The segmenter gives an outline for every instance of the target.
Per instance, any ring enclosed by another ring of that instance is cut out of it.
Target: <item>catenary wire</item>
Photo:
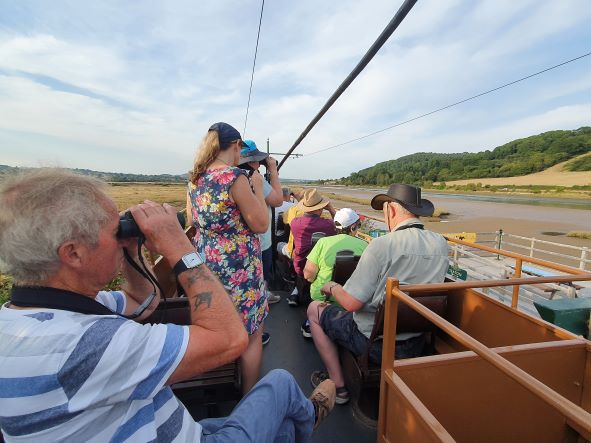
[[[279,170],[291,154],[317,123],[363,70],[402,22],[418,0],[406,0],[392,19],[356,66],[327,101],[322,108],[312,120],[300,135],[278,165]]]
[[[407,124],[414,121],[431,115],[485,95],[515,84],[557,68],[591,55],[591,51],[587,53],[579,56],[555,65],[537,72],[513,81],[459,101],[409,119],[390,126],[353,139],[324,148],[308,153],[302,155],[309,156],[333,149],[358,141],[362,140],[397,127]]]
[[[258,30],[254,56],[253,60],[253,64],[250,83],[248,99],[246,112],[243,132],[242,134],[243,138],[245,138],[249,109],[251,98],[252,89],[255,69],[258,49],[262,20],[264,8],[264,0],[262,0]]]

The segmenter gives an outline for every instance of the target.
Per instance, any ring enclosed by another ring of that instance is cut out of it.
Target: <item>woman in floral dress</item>
[[[258,379],[262,355],[262,340],[263,322],[268,313],[267,295],[263,278],[260,245],[257,233],[266,232],[268,225],[268,216],[262,188],[262,176],[256,171],[249,179],[242,170],[236,167],[239,163],[240,150],[243,145],[240,134],[236,129],[225,123],[217,123],[211,126],[200,147],[189,179],[187,201],[187,215],[196,228],[194,243],[197,250],[205,255],[207,265],[215,272],[230,294],[249,335],[249,344],[241,359],[243,393],[248,392]]]

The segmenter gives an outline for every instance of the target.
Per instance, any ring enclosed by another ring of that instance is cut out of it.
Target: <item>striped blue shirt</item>
[[[66,311],[47,309],[33,309],[19,310],[3,306],[0,312],[0,427],[7,442],[72,441],[105,442],[142,441],[200,441],[201,426],[192,419],[188,412],[165,383],[178,365],[186,350],[189,334],[188,327],[169,324],[143,325],[116,315],[110,316],[87,315]],[[100,292],[96,300],[120,314],[125,308],[125,295],[121,292]]]

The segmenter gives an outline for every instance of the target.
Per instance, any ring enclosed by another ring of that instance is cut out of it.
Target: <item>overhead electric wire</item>
[[[323,152],[355,142],[406,124],[458,105],[493,92],[515,84],[570,63],[591,55],[591,51],[582,55],[558,64],[529,75],[502,85],[478,94],[434,110],[393,125],[347,141],[305,154],[303,156],[309,156]]]
[[[316,124],[330,108],[348,87],[362,71],[392,34],[410,11],[415,4],[417,0],[406,0],[389,23],[353,70],[341,84],[325,104],[300,135],[278,165],[278,170],[283,165],[290,155]]]
[[[245,138],[247,122],[251,97],[253,82],[256,63],[261,28],[264,6],[264,0],[262,0],[260,16],[258,28],[257,37],[254,56],[250,83],[248,99],[246,112],[244,125],[244,129],[242,134],[243,138]]]

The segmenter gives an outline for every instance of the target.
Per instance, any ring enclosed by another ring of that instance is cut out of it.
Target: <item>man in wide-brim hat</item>
[[[371,204],[372,208],[378,210],[382,210],[385,203],[394,201],[396,202],[409,212],[417,216],[431,216],[434,211],[434,206],[431,201],[421,198],[421,188],[415,186],[400,184],[394,184],[389,187],[387,194],[379,194],[373,197]]]
[[[418,217],[432,215],[434,208],[430,201],[422,198],[420,187],[402,184],[392,184],[386,193],[376,195],[371,202],[372,209],[383,210],[385,223],[390,233],[373,240],[362,254],[356,269],[344,286],[330,281],[322,287],[321,292],[335,299],[341,306],[314,301],[309,305],[307,313],[314,342],[326,367],[326,371],[315,371],[310,378],[314,387],[329,377],[337,386],[337,404],[343,404],[349,400],[349,393],[345,386],[341,367],[339,362],[337,344],[346,348],[358,357],[365,353],[374,323],[375,312],[383,300],[387,277],[394,277],[406,284],[443,282],[448,266],[448,246],[444,236],[425,229]],[[398,333],[396,339],[396,358],[407,358],[421,355],[425,341],[424,333]],[[379,365],[381,359],[381,342],[377,342],[370,351],[370,360]]]

